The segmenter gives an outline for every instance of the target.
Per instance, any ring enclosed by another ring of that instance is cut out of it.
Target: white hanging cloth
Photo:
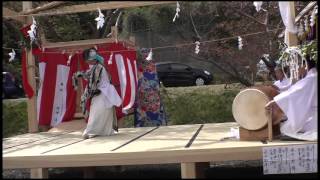
[[[288,46],[288,32],[293,33],[297,33],[297,27],[295,25],[295,17],[293,17],[291,12],[290,9],[290,1],[279,1],[279,8],[282,19],[283,22],[286,28],[285,31],[286,31],[285,36],[285,42]]]
[[[99,16],[96,18],[95,17],[95,21],[97,21],[97,29],[99,29],[103,27],[105,21],[104,16],[99,8],[98,9]]]
[[[13,51],[9,53],[10,59],[9,57],[9,62],[12,62],[15,58],[16,53],[15,53],[14,49],[11,50]]]

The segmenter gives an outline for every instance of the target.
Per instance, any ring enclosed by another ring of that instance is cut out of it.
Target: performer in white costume
[[[307,58],[308,70],[306,76],[298,81],[294,84],[287,90],[274,97],[275,98],[266,105],[266,109],[269,110],[274,106],[279,106],[283,112],[284,112],[288,119],[281,124],[280,130],[282,134],[296,139],[307,140],[314,141],[312,140],[317,140],[317,129],[318,125],[317,112],[317,107],[318,103],[317,98],[317,71],[316,66],[314,61]],[[304,67],[300,67],[299,74],[304,74]]]
[[[88,119],[87,126],[83,133],[83,136],[85,139],[96,136],[106,136],[113,135],[117,129],[117,120],[115,115],[114,106],[121,106],[122,101],[115,88],[110,82],[110,78],[103,64],[103,58],[99,56],[94,48],[86,50],[83,53],[84,58],[89,65],[89,70],[86,72],[78,72],[75,77],[82,77],[88,80],[88,85],[87,85],[83,94],[81,97],[81,105],[83,112]],[[90,107],[89,112],[87,108],[90,100],[91,100]]]

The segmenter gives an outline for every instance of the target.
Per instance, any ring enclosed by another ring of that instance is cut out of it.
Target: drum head
[[[235,98],[232,105],[232,110],[233,116],[236,122],[242,127],[248,130],[256,130],[260,129],[266,125],[268,121],[268,117],[265,110],[265,105],[269,102],[269,98],[261,91],[256,89],[246,89],[242,91],[241,91]]]

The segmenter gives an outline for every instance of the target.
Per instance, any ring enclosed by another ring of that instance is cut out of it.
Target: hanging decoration
[[[97,29],[99,29],[103,27],[105,21],[104,17],[105,17],[102,13],[99,7],[98,10],[99,15],[96,19],[95,17],[95,21],[97,21]]]
[[[309,20],[308,15],[305,16],[304,24],[305,28],[304,26],[305,29],[305,32],[308,32],[309,30]]]
[[[242,50],[243,45],[242,40],[242,39],[239,35],[238,37],[238,46],[239,50]]]
[[[152,60],[153,52],[152,54],[152,49],[150,49],[150,51],[147,57],[146,58],[147,62],[148,61]]]
[[[10,59],[9,57],[9,62],[12,62],[15,58],[16,53],[15,53],[14,49],[11,50],[13,51],[9,53]]]
[[[295,81],[299,80],[298,71],[300,66],[301,68],[304,63],[306,65],[305,69],[307,69],[307,63],[305,58],[302,53],[301,49],[297,47],[290,47],[286,48],[282,55],[279,59],[281,60],[282,70],[284,73],[284,67],[289,67],[290,77],[290,82],[292,83]],[[285,72],[284,74],[286,78],[288,78]]]
[[[176,18],[179,18],[180,6],[180,5],[177,0],[176,7],[176,13],[173,19],[173,22],[175,22]]]
[[[300,22],[298,28],[298,36],[300,40],[303,40],[304,32],[304,28],[302,22]]]
[[[72,57],[73,55],[73,53],[71,53],[68,57],[67,65],[70,66]]]
[[[198,41],[195,42],[196,46],[195,49],[195,53],[198,54],[200,50],[200,46],[199,48],[200,42]]]
[[[32,17],[33,21],[32,25],[30,26],[30,30],[28,31],[27,32],[30,38],[31,42],[35,41],[36,39],[36,32],[37,24],[34,18],[35,17]]]
[[[257,12],[259,12],[262,8],[261,7],[263,3],[262,1],[254,1],[253,3],[255,7]]]
[[[113,52],[111,52],[108,62],[108,65],[111,65],[112,64]]]
[[[312,28],[315,24],[316,14],[316,10],[314,10],[311,15],[310,18],[310,25]]]

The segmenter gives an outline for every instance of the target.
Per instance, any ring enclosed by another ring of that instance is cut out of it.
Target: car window
[[[156,66],[157,70],[163,71],[164,70],[168,69],[169,68],[169,64],[161,64]]]
[[[179,64],[171,64],[172,69],[179,70],[184,70],[189,67],[187,65]]]

